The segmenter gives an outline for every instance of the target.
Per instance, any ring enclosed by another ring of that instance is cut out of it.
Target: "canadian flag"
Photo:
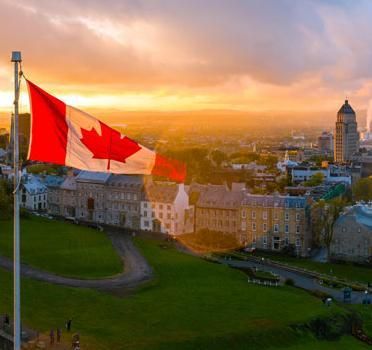
[[[186,168],[183,163],[163,157],[127,137],[86,113],[68,105],[43,90],[31,82],[27,80],[31,110],[31,128],[30,143],[28,160],[47,162],[92,171],[128,174],[150,174],[167,177],[180,182],[184,181],[186,174]]]

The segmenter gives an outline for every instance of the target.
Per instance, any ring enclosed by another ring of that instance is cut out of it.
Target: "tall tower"
[[[359,147],[359,134],[357,130],[356,114],[351,106],[346,99],[345,102],[340,109],[337,114],[337,119],[335,132],[335,136],[334,157],[336,162],[342,163],[350,161],[353,154],[358,151]]]

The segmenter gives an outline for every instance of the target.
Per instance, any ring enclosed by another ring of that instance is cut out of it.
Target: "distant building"
[[[252,162],[248,163],[232,163],[231,165],[232,169],[237,170],[247,170],[255,172],[253,173],[257,173],[264,172],[267,168],[267,166],[263,165],[259,165],[255,163],[257,162]]]
[[[147,230],[155,232],[166,233],[172,235],[176,235],[193,232],[193,207],[189,207],[189,197],[184,188],[184,184],[179,184],[163,182],[151,182],[146,184],[141,202],[141,222],[140,226],[141,230]]]
[[[336,162],[340,163],[349,162],[352,158],[353,154],[357,152],[359,148],[359,134],[357,130],[356,114],[346,99],[345,102],[338,112],[335,133],[334,158]]]
[[[304,197],[295,197],[275,195],[258,195],[246,194],[241,204],[239,219],[239,239],[241,243],[251,247],[265,250],[280,251],[284,249],[291,251],[298,256],[307,256],[311,247],[312,239],[309,218],[307,214],[309,208],[307,199]]]
[[[6,129],[2,128],[0,128],[0,148],[5,150],[8,149],[9,145],[9,134]]]
[[[329,164],[326,168],[310,166],[311,165],[299,165],[288,169],[293,183],[298,184],[310,180],[315,174],[320,173],[324,176],[324,182],[335,183],[344,183],[350,186],[351,182],[351,173],[350,169],[342,165],[337,165]]]
[[[367,150],[361,149],[358,153],[353,156],[352,163],[352,167],[353,183],[357,181],[361,178],[372,176],[372,150]]]
[[[339,217],[334,226],[333,239],[330,248],[331,257],[335,259],[342,260],[360,262],[365,262],[372,259],[372,204],[357,204],[347,210],[344,214]]]
[[[277,169],[283,173],[287,172],[288,167],[289,168],[292,168],[298,165],[298,162],[295,161],[290,159],[290,155],[288,151],[289,150],[286,150],[284,158],[284,160],[277,163]]]
[[[331,133],[324,131],[318,138],[318,149],[322,155],[328,155],[333,153],[333,136]]]

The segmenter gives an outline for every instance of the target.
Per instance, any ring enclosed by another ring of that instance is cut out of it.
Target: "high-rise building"
[[[322,155],[327,155],[332,152],[333,152],[333,136],[331,133],[324,131],[318,138],[318,148]]]
[[[334,157],[336,162],[342,163],[347,162],[351,160],[353,154],[358,151],[359,147],[359,134],[357,130],[356,114],[351,106],[346,99],[345,102],[338,112],[335,133],[335,138]]]

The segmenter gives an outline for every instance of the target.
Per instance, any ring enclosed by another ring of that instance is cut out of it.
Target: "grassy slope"
[[[165,249],[160,247],[159,242],[136,240],[156,272],[156,280],[129,297],[123,299],[89,290],[66,288],[28,280],[23,280],[23,316],[28,325],[44,330],[63,325],[65,319],[72,316],[74,320],[74,325],[83,336],[83,342],[90,342],[89,349],[149,349],[153,350],[160,349],[246,349],[264,349],[273,347],[291,347],[295,349],[309,349],[319,345],[323,349],[332,349],[339,343],[329,343],[319,342],[308,336],[300,338],[287,325],[306,321],[313,317],[331,312],[341,312],[337,305],[326,309],[320,301],[297,289],[286,287],[275,289],[249,285],[244,274],[221,265],[214,264],[177,252],[171,248]],[[0,270],[0,311],[11,311],[10,289],[11,275]],[[347,339],[349,346],[340,349],[363,349],[353,340]]]
[[[86,278],[96,278],[114,275],[121,272],[123,268],[122,263],[105,234],[89,228],[77,226],[69,223],[49,220],[34,217],[21,221],[21,246],[22,262],[62,275],[66,276]],[[12,257],[13,242],[12,239],[12,222],[8,221],[0,221],[0,254],[10,257]]]
[[[350,281],[372,282],[372,268],[347,264],[323,263],[315,262],[308,259],[299,259],[286,256],[277,255],[269,254],[263,254],[260,252],[255,256],[264,256],[274,261],[278,261],[287,263],[291,265],[296,266],[310,270],[336,276],[340,278],[344,278]],[[329,272],[332,270],[332,273]]]

